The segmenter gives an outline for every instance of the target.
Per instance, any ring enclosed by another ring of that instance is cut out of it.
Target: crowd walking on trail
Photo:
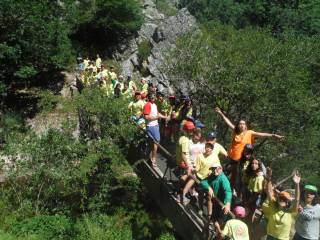
[[[272,133],[260,132],[248,129],[246,119],[240,119],[237,123],[233,123],[219,107],[214,107],[214,112],[221,117],[227,126],[232,130],[231,143],[227,150],[218,142],[218,133],[210,129],[206,129],[205,124],[195,117],[193,102],[189,96],[166,95],[145,78],[135,81],[131,76],[125,77],[118,75],[113,65],[105,66],[98,54],[95,61],[78,58],[77,77],[77,88],[80,93],[85,88],[99,87],[109,96],[127,99],[129,109],[131,114],[130,119],[147,132],[149,138],[150,150],[149,160],[151,168],[158,168],[157,155],[159,142],[166,142],[176,146],[175,155],[176,163],[179,174],[179,182],[176,192],[176,202],[185,206],[194,198],[199,215],[206,217],[210,226],[214,228],[217,240],[226,237],[237,240],[260,239],[259,232],[265,232],[268,240],[306,240],[320,240],[320,205],[318,201],[318,187],[307,182],[300,191],[301,175],[296,169],[291,177],[295,189],[283,190],[274,181],[271,168],[266,166],[255,153],[255,140],[259,138],[273,138],[278,141],[286,138],[281,135]]]

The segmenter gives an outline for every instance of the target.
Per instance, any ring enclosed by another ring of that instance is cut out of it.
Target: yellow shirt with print
[[[180,165],[183,161],[182,157],[182,153],[185,153],[187,157],[188,160],[189,156],[189,138],[185,136],[181,136],[179,139],[178,144],[176,148],[176,160],[178,165]]]
[[[249,240],[249,233],[248,228],[246,224],[240,220],[236,219],[230,219],[232,220],[228,220],[223,230],[222,231],[222,235],[224,236],[228,236],[230,239],[235,240]]]
[[[264,213],[266,218],[268,219],[267,230],[267,234],[275,238],[282,240],[289,240],[290,232],[292,224],[296,216],[297,216],[297,212],[293,209],[292,208],[285,211],[282,210],[278,208],[275,201],[269,202],[267,199],[263,204],[262,209]]]
[[[197,177],[201,179],[201,180],[207,178],[210,174],[211,172],[210,167],[211,167],[213,163],[220,163],[220,161],[216,154],[211,154],[208,156],[206,156],[202,153],[197,156],[196,165],[196,173]]]

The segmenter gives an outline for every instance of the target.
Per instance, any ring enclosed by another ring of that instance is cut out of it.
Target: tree
[[[72,39],[76,42],[79,42],[87,48],[99,48],[97,49],[105,48],[106,45],[110,46],[116,44],[125,39],[139,29],[143,22],[143,17],[140,4],[137,0],[92,0],[90,1],[81,1],[79,7],[84,6],[86,9],[83,14],[87,17],[79,16],[80,21],[76,22],[73,29]]]
[[[284,32],[286,30],[293,31],[300,34],[314,35],[320,33],[320,5],[319,1],[310,0],[304,1],[271,1],[261,0],[255,1],[243,0],[239,1],[231,0],[216,1],[196,0],[182,0],[181,5],[187,7],[201,22],[216,21],[226,24],[230,24],[237,28],[241,28],[251,26],[268,27],[276,34]]]
[[[286,35],[281,39],[272,38],[267,31],[248,29],[239,30],[223,25],[212,25],[197,35],[192,34],[177,41],[177,48],[168,53],[166,63],[162,68],[177,88],[182,84],[187,84],[193,99],[197,102],[197,106],[201,108],[201,115],[211,128],[217,122],[220,137],[227,146],[231,137],[227,137],[227,128],[213,112],[213,106],[220,106],[231,119],[235,120],[245,117],[256,131],[266,131],[283,134],[287,139],[283,142],[268,144],[258,144],[258,155],[269,164],[273,164],[279,177],[289,173],[293,167],[301,168],[305,171],[309,168],[318,169],[319,163],[315,160],[319,150],[319,139],[315,136],[319,134],[318,124],[320,111],[319,100],[320,95],[314,88],[315,80],[314,76],[315,66],[319,66],[319,42],[317,37],[295,37],[291,35]],[[306,177],[310,180],[320,176],[318,171]]]
[[[71,45],[68,36],[69,31],[68,26],[63,20],[59,18],[61,8],[55,1],[17,1],[3,0],[0,5],[0,70],[0,81],[8,85],[14,82],[28,81],[41,73],[63,68],[70,59],[71,55]]]

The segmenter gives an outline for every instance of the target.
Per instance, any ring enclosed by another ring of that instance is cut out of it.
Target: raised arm
[[[269,202],[275,201],[275,199],[273,187],[271,177],[272,179],[272,170],[271,168],[267,168],[266,183],[265,188],[267,189],[265,189]]]
[[[293,209],[296,211],[294,212],[298,212],[298,208],[300,203],[300,184],[299,186],[301,178],[301,177],[298,171],[297,170],[293,177],[293,180],[295,184],[295,199],[293,205]]]
[[[233,131],[235,127],[234,125],[225,115],[218,106],[217,108],[216,106],[215,111],[216,112],[223,118],[223,119],[228,126],[229,126]]]
[[[279,139],[283,139],[284,137],[284,136],[276,134],[267,133],[257,132],[253,132],[253,136],[256,137],[273,137]]]

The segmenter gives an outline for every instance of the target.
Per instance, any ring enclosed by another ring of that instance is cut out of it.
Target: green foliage
[[[128,156],[129,148],[135,145],[137,130],[129,121],[128,103],[126,99],[107,97],[104,92],[97,89],[84,91],[74,99],[74,104],[79,110],[81,134],[78,139],[74,139],[72,123],[66,122],[60,130],[50,129],[39,137],[30,131],[17,138],[9,138],[5,144],[3,154],[8,156],[12,164],[5,184],[0,189],[0,196],[2,200],[0,204],[0,228],[6,231],[5,236],[11,236],[40,239],[156,239],[164,232],[169,232],[173,228],[156,213],[151,215],[144,210],[145,206],[152,205],[151,209],[155,212],[155,205],[146,197],[145,192],[128,162],[133,160]],[[70,218],[77,219],[74,226]]]
[[[317,37],[302,37],[298,38],[291,35],[284,35],[281,40],[273,38],[267,32],[248,29],[237,31],[231,27],[215,25],[197,36],[193,35],[181,39],[178,43],[178,47],[169,54],[165,70],[170,79],[175,79],[174,83],[178,88],[182,80],[186,80],[195,100],[202,106],[202,118],[209,122],[209,127],[218,122],[218,130],[220,134],[220,138],[227,146],[230,139],[227,135],[227,128],[220,118],[213,111],[213,106],[220,106],[234,122],[242,118],[247,119],[254,130],[280,133],[286,136],[286,140],[278,143],[266,141],[260,142],[257,155],[269,165],[270,163],[275,169],[275,173],[281,176],[289,174],[293,167],[300,168],[305,175],[307,181],[313,181],[320,176],[320,172],[316,170],[309,174],[308,169],[319,169],[319,162],[315,161],[319,153],[319,140],[316,136],[320,134],[318,125],[320,110],[319,103],[320,97],[319,92],[314,89],[314,81],[320,77],[315,77],[315,66],[319,66],[319,42]]]
[[[171,4],[166,0],[156,0],[156,8],[161,12],[167,16],[173,16],[177,14],[178,10]]]
[[[10,138],[14,137],[18,137],[19,134],[24,134],[27,130],[27,129],[24,124],[24,122],[21,116],[17,114],[10,112],[6,112],[8,113],[3,114],[0,119],[0,141],[1,143],[5,143]]]
[[[75,226],[75,230],[77,233],[76,240],[111,240],[115,239],[124,240],[128,240],[133,239],[131,231],[129,222],[127,218],[123,216],[114,216],[100,215],[91,217],[85,216],[82,220],[77,222]]]
[[[99,28],[104,28],[118,32],[133,32],[137,30],[141,26],[143,19],[141,13],[141,9],[138,1],[134,0],[109,0],[107,1],[101,0],[96,1],[96,9],[95,16],[93,20],[93,24],[94,24]]]
[[[41,238],[37,236],[31,235],[33,236],[28,236],[18,237],[12,234],[8,233],[4,233],[4,232],[0,230],[0,240],[41,240]]]
[[[73,55],[70,36],[74,42],[89,42],[95,44],[103,43],[103,51],[111,42],[114,44],[120,39],[127,36],[139,29],[143,21],[140,5],[137,0],[108,0],[74,1],[70,0],[60,1],[51,1],[47,0],[41,1],[17,1],[3,0],[0,6],[0,82],[8,84],[21,82],[26,83],[34,82],[39,83],[44,82],[44,78],[50,76],[52,79],[52,74],[58,72],[66,67],[71,61]]]
[[[19,213],[30,215],[37,213],[43,213],[78,214],[85,211],[105,211],[107,206],[110,213],[125,202],[129,208],[135,205],[137,198],[136,193],[140,186],[137,178],[129,174],[132,170],[126,159],[128,149],[132,143],[137,129],[129,122],[127,104],[114,99],[105,97],[104,92],[98,91],[85,92],[77,98],[77,104],[81,107],[81,111],[86,113],[87,121],[82,122],[83,126],[90,126],[90,130],[100,134],[93,137],[75,140],[73,135],[72,124],[64,124],[65,128],[59,130],[49,129],[45,134],[38,136],[31,132],[23,138],[11,138],[5,146],[5,154],[10,157],[14,166],[9,173],[8,180],[9,184],[3,190],[4,194],[12,207]]]
[[[121,40],[125,40],[130,35],[139,29],[143,22],[143,17],[140,3],[136,0],[92,0],[88,1],[81,1],[77,7],[83,12],[83,17],[80,16],[78,21],[74,24],[72,39],[76,42],[84,46],[88,49],[92,49],[94,51],[93,47],[98,48],[108,45],[115,45]],[[79,17],[79,14],[75,15]]]
[[[152,47],[151,48],[151,43],[147,40],[143,40],[142,42],[138,44],[138,56],[140,61],[142,62],[146,60],[150,56]]]
[[[0,42],[1,42],[0,49],[2,50],[0,56],[0,80],[8,84],[13,81],[18,81],[21,79],[29,79],[39,73],[48,71],[51,69],[61,68],[69,61],[71,54],[71,46],[68,37],[68,24],[59,18],[62,10],[56,2],[50,1],[33,2],[25,1],[17,1],[3,0],[0,6],[0,29],[1,33]]]
[[[169,233],[164,233],[166,234],[162,234],[158,239],[159,240],[175,240],[176,239],[173,235]]]
[[[45,91],[41,91],[39,95],[38,93],[39,99],[39,100],[37,103],[38,108],[44,112],[48,112],[52,111],[58,102],[58,96],[54,95],[51,91],[47,90]]]
[[[10,232],[15,235],[19,237],[33,236],[37,236],[38,239],[49,240],[67,239],[71,239],[72,233],[72,229],[73,225],[70,219],[64,216],[51,216],[41,215],[19,221],[13,222],[11,223]]]
[[[37,73],[37,72],[33,66],[29,67],[31,66],[23,66],[14,73],[14,76],[22,79],[27,79],[36,75]]]
[[[262,0],[254,1],[244,0],[240,1],[230,0],[215,0],[211,1],[201,0],[182,0],[180,5],[188,7],[191,12],[202,22],[213,21],[219,21],[225,24],[231,24],[237,28],[241,28],[252,25],[263,27],[270,27],[271,30],[276,33],[282,32],[285,30],[291,30],[297,33],[312,35],[320,33],[320,5],[319,1],[310,0],[304,1],[270,1]]]

